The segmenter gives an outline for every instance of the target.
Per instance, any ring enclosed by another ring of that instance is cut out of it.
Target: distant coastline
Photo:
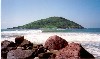
[[[100,33],[100,28],[90,28],[78,29],[59,29],[61,28],[55,29],[47,28],[44,28],[40,29],[1,29],[1,33],[3,31],[24,31],[37,30],[41,30],[43,32],[64,32],[62,33],[67,32],[65,33],[69,32],[82,33],[96,33],[96,34]]]

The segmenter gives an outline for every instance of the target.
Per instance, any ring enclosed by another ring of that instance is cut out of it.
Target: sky
[[[81,25],[86,28],[100,28],[100,0],[1,0],[1,29],[3,29],[15,27],[22,25],[38,20],[43,19],[54,16],[63,17],[70,20],[75,22]]]

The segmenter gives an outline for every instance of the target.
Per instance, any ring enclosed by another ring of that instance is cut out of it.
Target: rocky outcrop
[[[34,55],[33,53],[34,57],[37,57],[39,55],[37,54],[44,53],[48,50],[44,48],[43,45],[40,44],[36,45],[38,44],[34,45],[33,44],[33,49],[31,50],[35,50]]]
[[[24,49],[32,49],[33,45],[34,44],[29,41],[25,39],[24,39],[22,43],[17,46],[22,47],[24,47]]]
[[[17,47],[23,47],[25,49],[32,49],[33,45],[34,44],[29,41],[25,39],[24,40],[24,36],[20,36],[15,38],[15,43]]]
[[[8,47],[15,47],[16,46],[14,42],[6,40],[4,41],[2,41],[1,44],[1,50]]]
[[[38,59],[90,59],[90,58],[94,59],[94,56],[84,49],[81,45],[81,44],[76,43],[72,43],[68,44],[68,42],[62,38],[56,35],[49,37],[45,43],[44,47],[42,44],[35,44],[25,39],[24,38],[23,36],[17,37],[15,39],[15,43],[7,40],[1,42],[1,58],[4,59],[35,59],[33,58]]]
[[[11,50],[16,49],[16,47],[15,43],[11,41],[5,40],[6,41],[2,41],[1,44],[1,53],[2,59],[7,58],[7,53]]]
[[[56,55],[55,59],[88,59],[86,58],[90,59],[88,58],[94,58],[94,56],[85,50],[80,44],[76,43],[70,43],[69,45],[62,49],[57,52]]]
[[[34,45],[32,49],[24,49],[21,47],[17,47],[17,49],[9,51],[7,55],[7,59],[30,59],[34,58],[38,56],[38,54],[43,53],[47,52],[46,51],[46,49],[42,46],[44,45],[35,45],[35,47]]]
[[[45,45],[45,49],[46,48],[50,50],[53,49],[54,50],[58,50],[63,48],[68,45],[68,42],[64,39],[56,35],[49,37],[45,43],[44,47]]]

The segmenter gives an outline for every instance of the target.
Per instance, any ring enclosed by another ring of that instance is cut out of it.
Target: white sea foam
[[[25,34],[28,33],[26,34],[34,33],[43,32],[40,30],[19,30],[21,31],[15,30],[17,31],[2,31],[1,34],[23,34],[21,33]]]
[[[29,35],[37,33],[41,33],[43,31],[39,30],[19,30],[21,31],[15,30],[17,31],[2,31],[1,34],[1,41],[6,40],[14,41],[14,38],[18,36],[22,36]]]
[[[88,41],[89,42],[93,42],[91,41],[95,42],[93,41],[98,42],[99,41],[100,43],[100,35],[96,34],[82,33],[37,33],[33,34],[25,35],[25,38],[30,40],[34,42],[36,41],[38,43],[44,43],[47,39],[49,37],[55,35],[57,35],[63,38],[67,41],[72,42],[72,41],[77,42],[84,42],[82,41],[87,42]]]
[[[8,37],[1,38],[1,41],[6,40],[14,41],[14,38],[17,36],[21,35],[25,37],[25,39],[26,39],[36,44],[44,44],[45,42],[50,36],[57,35],[65,39],[66,41],[71,42],[76,42],[81,43],[84,48],[91,53],[96,57],[99,56],[100,58],[100,34],[86,33],[65,33],[57,32],[59,33],[55,32],[49,33],[45,32],[47,33],[42,33],[42,31],[40,30],[27,30],[29,31],[25,30],[23,31],[5,31],[1,32],[1,35],[8,36]]]

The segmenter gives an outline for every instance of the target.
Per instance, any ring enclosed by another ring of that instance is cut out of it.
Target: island
[[[32,22],[21,26],[10,28],[6,28],[9,29],[34,29],[47,28],[54,28],[59,29],[57,28],[64,29],[84,29],[84,27],[74,22],[69,20],[62,17],[57,17],[53,16],[55,17],[50,17],[48,18],[35,21]]]

